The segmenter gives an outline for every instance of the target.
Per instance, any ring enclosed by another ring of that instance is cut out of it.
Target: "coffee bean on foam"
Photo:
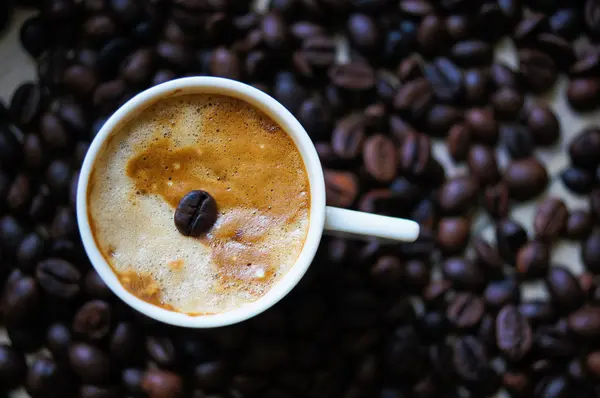
[[[124,286],[140,298],[173,310],[197,314],[218,313],[235,309],[264,295],[293,265],[299,255],[306,237],[309,223],[310,199],[308,178],[301,155],[292,140],[278,124],[246,102],[220,95],[190,94],[159,100],[116,130],[101,151],[95,163],[88,191],[89,214],[96,243]],[[198,238],[182,236],[175,227],[173,217],[176,206],[185,194],[196,189],[206,190],[216,199],[219,212],[216,223],[208,233]]]

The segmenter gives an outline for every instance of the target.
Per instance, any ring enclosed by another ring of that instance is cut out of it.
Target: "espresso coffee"
[[[258,109],[243,101],[223,95],[189,94],[159,100],[113,131],[95,161],[87,193],[90,224],[97,245],[125,288],[141,299],[172,310],[196,315],[221,313],[240,307],[261,297],[292,267],[301,252],[309,226],[310,197],[308,177],[302,158],[294,142],[278,124]],[[180,235],[174,223],[174,212],[181,198],[192,190],[205,190],[215,199],[218,209],[217,221],[207,233],[197,238]]]

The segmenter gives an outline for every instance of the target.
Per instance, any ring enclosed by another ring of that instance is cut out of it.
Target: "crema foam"
[[[221,95],[189,94],[158,100],[114,131],[95,161],[88,191],[89,216],[97,245],[125,288],[142,299],[168,309],[197,315],[226,312],[256,300],[267,292],[293,265],[301,252],[309,226],[310,197],[307,173],[301,156],[293,141],[279,125],[259,110],[244,101]],[[206,235],[197,238],[181,236],[174,225],[173,216],[179,200],[188,192],[197,189],[208,191],[217,201],[218,215],[216,223]]]

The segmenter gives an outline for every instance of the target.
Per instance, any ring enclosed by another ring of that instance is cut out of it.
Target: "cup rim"
[[[82,241],[86,252],[93,266],[107,285],[120,299],[139,312],[161,322],[182,327],[197,328],[211,328],[225,326],[244,321],[265,311],[286,296],[297,284],[305,274],[315,255],[322,235],[325,221],[325,185],[323,171],[315,148],[306,131],[295,117],[279,102],[267,94],[251,86],[229,79],[214,77],[186,77],[166,82],[143,91],[122,105],[105,123],[93,140],[85,157],[79,176],[76,199],[77,220]],[[88,217],[87,194],[90,176],[97,157],[107,140],[119,126],[143,110],[162,99],[192,93],[223,94],[243,100],[260,109],[273,119],[290,135],[301,154],[308,177],[311,197],[309,225],[305,242],[297,260],[280,280],[275,283],[267,293],[255,301],[230,311],[215,314],[194,316],[165,309],[144,301],[125,289],[97,246],[91,230],[90,221]]]

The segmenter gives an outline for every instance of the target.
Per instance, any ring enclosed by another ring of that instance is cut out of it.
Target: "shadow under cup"
[[[178,326],[198,328],[206,328],[224,326],[248,319],[266,310],[283,298],[299,282],[312,262],[322,235],[325,219],[325,188],[323,174],[316,151],[307,133],[291,113],[274,99],[263,92],[248,85],[227,79],[211,77],[190,77],[171,81],[151,88],[139,94],[125,104],[111,116],[94,139],[86,155],[80,174],[77,192],[77,216],[81,237],[88,256],[95,269],[108,286],[119,298],[138,311],[156,320]],[[97,246],[92,232],[88,212],[87,194],[91,174],[97,157],[112,134],[142,111],[158,101],[188,94],[215,94],[233,97],[246,102],[263,112],[279,125],[293,140],[302,157],[308,178],[311,199],[309,217],[309,227],[303,247],[293,266],[275,282],[269,291],[256,300],[233,310],[215,314],[194,316],[161,308],[139,298],[124,288]]]

